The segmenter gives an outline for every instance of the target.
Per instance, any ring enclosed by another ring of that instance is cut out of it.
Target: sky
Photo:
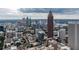
[[[33,8],[23,8],[21,9],[25,10],[25,12],[21,11],[20,8],[0,8],[0,19],[22,19],[23,17],[27,17],[27,16],[32,18],[33,19],[47,19],[48,13],[49,9],[40,8],[40,10],[38,7],[38,11],[39,10],[38,12],[37,9]],[[55,19],[79,19],[79,9],[77,8],[73,9],[73,8],[66,9],[68,8],[55,8],[57,9],[52,9],[52,12]],[[47,12],[43,13],[45,10]],[[39,11],[43,11],[41,12],[39,12]],[[29,14],[28,12],[29,10]],[[37,11],[36,13],[35,11],[36,11]],[[31,11],[32,11],[32,12],[31,13]],[[48,10],[48,11],[47,11],[47,10]]]

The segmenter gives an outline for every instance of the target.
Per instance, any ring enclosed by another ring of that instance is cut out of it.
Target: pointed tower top
[[[51,9],[49,12],[50,13],[52,13]]]
[[[53,17],[52,11],[50,9],[48,16],[49,17]]]

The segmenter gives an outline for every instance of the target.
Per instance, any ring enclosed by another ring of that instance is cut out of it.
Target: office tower
[[[28,21],[29,27],[31,27],[31,18],[29,18]]]
[[[37,39],[40,44],[42,44],[44,39],[44,33],[45,35],[44,31],[38,31],[37,35],[38,33],[38,38]]]
[[[75,22],[69,22],[68,27],[68,34],[69,38],[68,39],[68,46],[72,48],[70,49],[74,49],[73,50],[75,49],[78,50],[79,48],[79,23]]]
[[[26,18],[26,23],[27,27],[30,27],[31,25],[31,18],[26,17],[28,18]]]
[[[49,11],[47,24],[48,30],[48,38],[52,37],[53,39],[53,18],[52,11]]]
[[[64,29],[60,29],[59,32],[59,36],[62,43],[65,43],[66,35],[66,30]]]
[[[26,25],[28,28],[29,25],[28,20],[28,16],[26,19]]]
[[[15,33],[16,33],[15,29],[15,25],[14,25],[10,23],[6,24],[6,25],[5,29],[6,27],[5,39],[5,43],[11,43],[12,38],[15,37]]]

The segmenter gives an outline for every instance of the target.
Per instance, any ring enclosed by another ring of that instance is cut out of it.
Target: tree
[[[5,37],[1,36],[0,37],[0,50],[2,50],[4,45],[4,41]]]

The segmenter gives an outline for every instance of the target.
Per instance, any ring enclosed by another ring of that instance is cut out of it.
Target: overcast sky
[[[20,19],[24,17],[28,17],[27,16],[32,18],[33,19],[47,19],[48,13],[40,13],[42,12],[38,13],[33,12],[35,13],[23,13],[22,11],[18,10],[20,8],[0,8],[0,19]],[[60,11],[56,12],[58,11],[53,12],[54,18],[57,19],[79,19],[79,9],[62,9],[64,10],[58,9]]]

